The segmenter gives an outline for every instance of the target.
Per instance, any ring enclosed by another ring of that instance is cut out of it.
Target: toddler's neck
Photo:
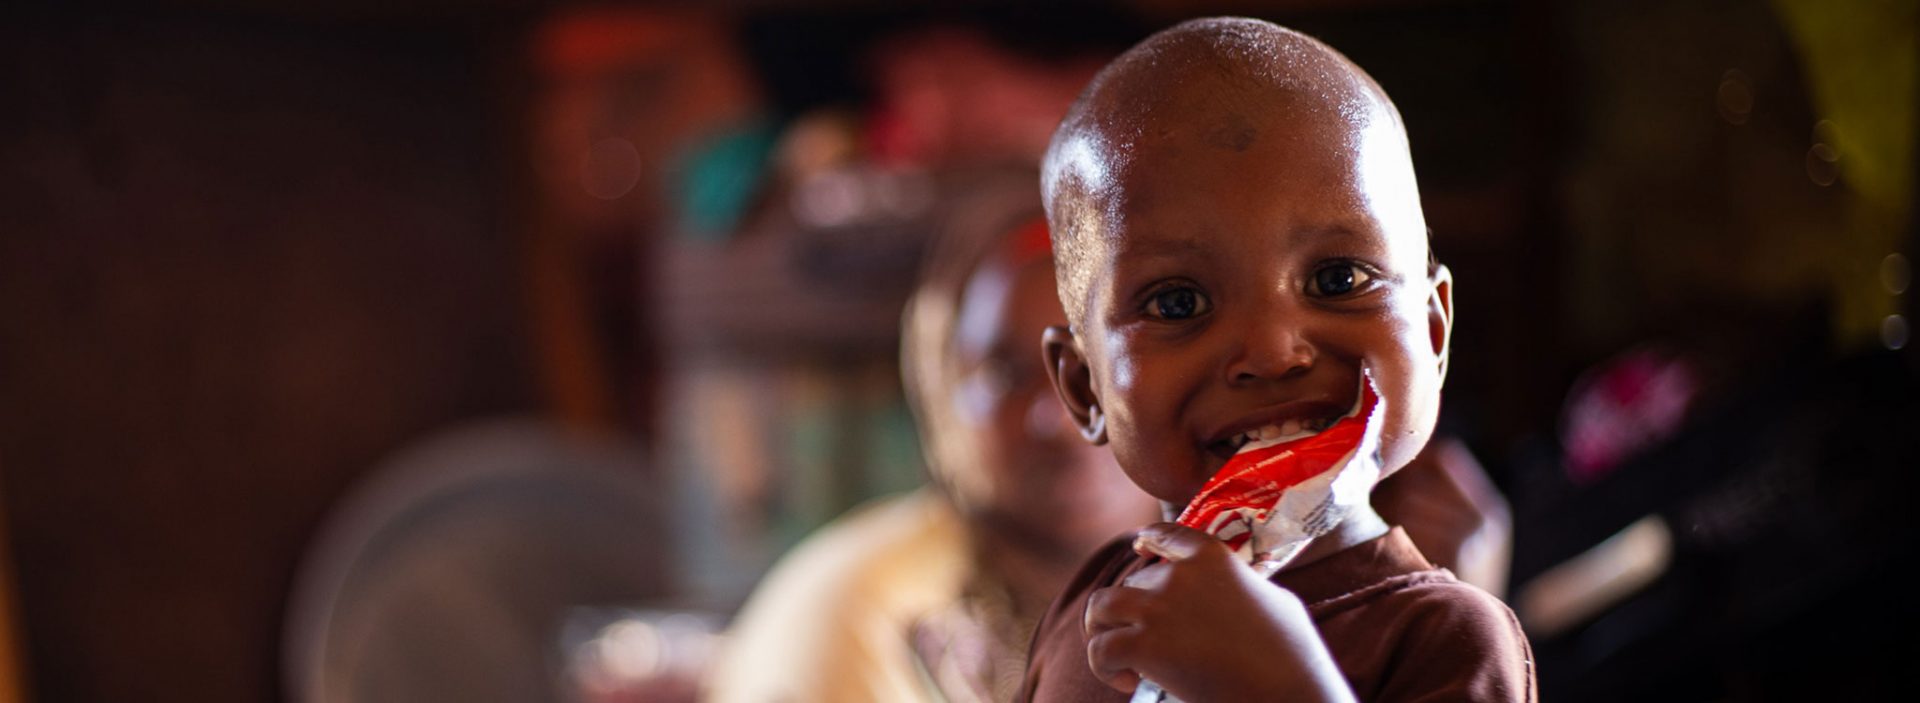
[[[1314,540],[1281,571],[1285,572],[1302,567],[1350,547],[1384,536],[1391,529],[1372,507],[1370,501],[1354,507],[1348,517],[1326,534]]]

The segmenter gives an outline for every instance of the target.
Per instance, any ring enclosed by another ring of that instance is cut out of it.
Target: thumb
[[[1222,548],[1218,541],[1201,531],[1174,523],[1163,522],[1154,524],[1142,529],[1134,541],[1133,548],[1137,553],[1146,556],[1157,556],[1171,562],[1178,562],[1188,560],[1208,549]]]

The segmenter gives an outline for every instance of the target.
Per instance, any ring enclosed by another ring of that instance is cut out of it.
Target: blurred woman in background
[[[1019,682],[1032,625],[1086,554],[1122,532],[1157,519],[1155,504],[1126,480],[1104,448],[1091,447],[1078,436],[1049,388],[1038,351],[1041,329],[1065,321],[1057,298],[1034,172],[1023,169],[995,169],[983,174],[948,204],[905,318],[902,369],[932,478],[930,488],[860,507],[811,536],[777,565],[738,616],[731,645],[715,669],[710,689],[713,701],[814,701],[1007,700]]]

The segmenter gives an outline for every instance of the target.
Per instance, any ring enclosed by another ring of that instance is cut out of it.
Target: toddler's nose
[[[1228,382],[1235,385],[1241,385],[1293,377],[1311,369],[1317,358],[1317,350],[1298,325],[1264,324],[1258,322],[1247,326],[1239,354],[1227,367]]]

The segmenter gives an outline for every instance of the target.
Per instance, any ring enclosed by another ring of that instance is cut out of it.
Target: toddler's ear
[[[1097,395],[1092,386],[1090,368],[1077,344],[1077,339],[1069,328],[1062,326],[1050,326],[1043,333],[1043,357],[1052,385],[1083,437],[1094,445],[1106,444],[1105,420]]]
[[[1439,378],[1443,383],[1446,376],[1450,351],[1450,338],[1453,321],[1452,288],[1453,280],[1449,267],[1434,262],[1430,275],[1431,289],[1429,304],[1429,328],[1434,351],[1439,362]]]

